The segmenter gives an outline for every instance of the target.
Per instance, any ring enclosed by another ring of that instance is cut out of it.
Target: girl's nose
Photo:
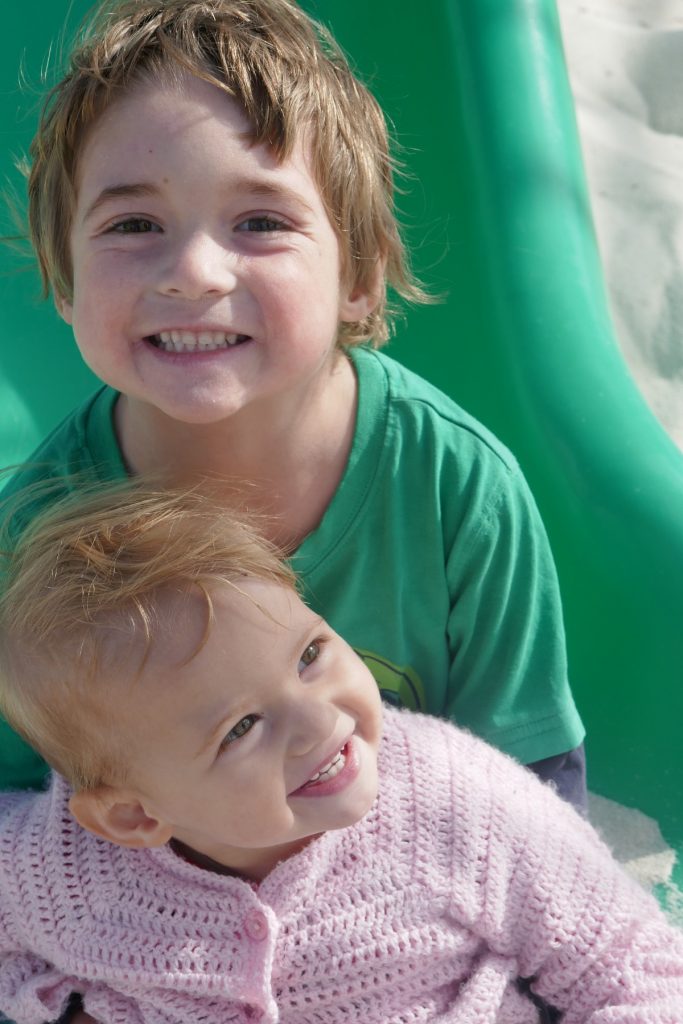
[[[295,757],[305,756],[317,747],[323,748],[334,734],[339,715],[336,709],[329,702],[309,700],[297,702],[297,706],[292,709],[290,731],[288,748],[290,756]],[[323,755],[327,752],[321,749]]]
[[[165,295],[190,299],[198,299],[206,296],[227,294],[235,288],[237,281],[234,256],[207,233],[195,233],[190,237],[180,241],[166,252],[167,259],[160,272],[158,290]]]

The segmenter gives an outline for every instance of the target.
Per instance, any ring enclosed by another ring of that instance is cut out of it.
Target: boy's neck
[[[293,550],[319,523],[343,476],[353,439],[357,399],[357,382],[351,362],[344,356],[336,360],[327,378],[311,393],[288,400],[251,407],[213,424],[188,424],[173,420],[149,404],[122,395],[116,406],[115,425],[124,460],[132,474],[161,473],[174,485],[191,484],[199,479],[224,480],[231,495],[241,485],[247,507],[265,516],[264,529],[268,536],[286,550]]]

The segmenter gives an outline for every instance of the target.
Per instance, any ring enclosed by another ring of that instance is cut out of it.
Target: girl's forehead
[[[190,672],[208,667],[214,658],[224,664],[227,658],[232,664],[243,663],[248,668],[256,656],[260,662],[269,657],[281,658],[303,633],[320,620],[303,602],[293,587],[277,581],[247,578],[211,586],[206,589],[195,587],[189,590],[169,588],[159,603],[156,616],[157,626],[147,654],[145,667],[154,670]]]

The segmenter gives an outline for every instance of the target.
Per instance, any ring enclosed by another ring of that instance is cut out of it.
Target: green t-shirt
[[[531,494],[511,453],[482,426],[439,391],[382,353],[358,348],[350,353],[359,381],[358,413],[352,448],[344,476],[318,528],[306,538],[291,560],[302,582],[304,597],[367,661],[386,700],[451,718],[526,763],[569,751],[581,743],[584,733],[568,687],[564,635],[557,579],[545,532]],[[88,474],[102,480],[122,478],[126,472],[112,424],[117,393],[105,387],[66,419],[43,444],[9,488],[14,492],[25,483],[51,475]],[[2,723],[0,738],[0,787],[38,783],[44,770],[38,758]]]

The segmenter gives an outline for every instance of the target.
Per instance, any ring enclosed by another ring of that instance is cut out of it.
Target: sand
[[[611,850],[614,856],[629,874],[645,888],[657,896],[672,923],[683,929],[683,895],[671,879],[676,860],[676,853],[664,840],[657,822],[636,809],[627,807],[603,797],[589,793],[589,818]]]
[[[625,358],[647,402],[675,442],[683,449],[683,0],[557,0],[597,234],[617,337]],[[670,882],[676,854],[664,842],[657,823],[638,811],[591,794],[589,816],[627,870],[645,887],[655,891],[674,922],[683,927],[683,894]]]
[[[648,403],[675,442],[683,449],[683,0],[558,0],[571,83],[574,94],[595,222],[618,339],[627,362]]]

